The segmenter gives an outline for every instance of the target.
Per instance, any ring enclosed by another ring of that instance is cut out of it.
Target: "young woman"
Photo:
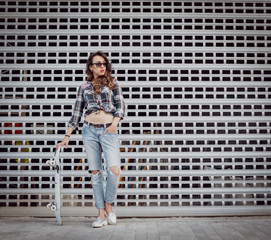
[[[111,206],[115,199],[119,181],[120,167],[120,153],[118,137],[116,132],[118,123],[125,116],[125,107],[124,100],[121,89],[117,80],[111,76],[111,64],[106,55],[101,50],[90,55],[87,61],[86,73],[88,76],[87,82],[81,85],[78,91],[73,113],[68,125],[68,130],[62,142],[58,143],[56,149],[63,144],[67,148],[72,131],[78,127],[84,109],[86,109],[84,116],[84,122],[82,130],[82,137],[88,161],[89,172],[91,176],[91,180],[96,206],[98,210],[98,216],[91,226],[96,227],[101,227],[110,224],[116,224],[116,216]],[[107,179],[105,192],[103,186],[103,181],[101,151],[102,149],[104,156],[107,169]]]

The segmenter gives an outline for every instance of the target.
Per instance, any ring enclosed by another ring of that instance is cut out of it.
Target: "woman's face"
[[[105,64],[106,62],[104,58],[101,56],[97,55],[93,57],[92,61],[92,65],[89,66],[89,69],[93,72],[94,78],[96,78],[100,76],[103,76],[105,74],[106,70],[106,64]],[[104,64],[101,64],[102,63]]]

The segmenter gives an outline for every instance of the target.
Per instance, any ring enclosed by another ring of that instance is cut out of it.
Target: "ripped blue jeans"
[[[82,130],[82,138],[86,152],[87,157],[88,161],[89,172],[91,176],[91,181],[94,194],[95,203],[97,209],[101,209],[105,208],[104,202],[109,203],[113,203],[115,199],[119,182],[119,175],[115,175],[110,169],[110,167],[116,166],[120,169],[120,153],[119,142],[117,134],[113,134],[107,131],[104,136],[103,133],[107,127],[96,128],[90,125],[84,124]],[[106,186],[104,192],[104,185],[102,169],[102,162],[101,149],[103,152],[107,169],[107,177]],[[94,170],[99,170],[97,174],[92,174],[91,171],[96,171]]]

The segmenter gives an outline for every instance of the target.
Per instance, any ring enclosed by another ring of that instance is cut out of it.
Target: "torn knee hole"
[[[95,171],[91,171],[91,182],[94,186],[95,185],[101,182],[102,180],[101,174],[99,170]]]
[[[110,167],[110,170],[114,175],[119,176],[119,172],[120,172],[119,168],[116,166],[112,166],[114,167]]]
[[[93,175],[98,175],[96,174],[100,171],[98,170],[93,170],[95,171],[91,170],[88,172]]]

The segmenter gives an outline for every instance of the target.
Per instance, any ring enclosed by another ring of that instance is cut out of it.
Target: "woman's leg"
[[[105,208],[104,203],[105,199],[104,196],[103,181],[102,172],[99,170],[94,170],[96,171],[91,171],[91,182],[94,194],[94,196],[96,207],[99,211],[99,217],[101,212],[101,216],[103,216],[104,208]]]
[[[119,180],[119,175],[120,171],[119,167],[115,166],[113,166],[109,168],[108,175],[107,183],[106,188],[106,193],[107,195],[105,203],[105,209],[107,214],[110,214],[108,213],[113,212],[111,205],[115,198],[116,192],[115,192],[111,190],[115,190],[117,191]],[[112,185],[113,182],[113,187]],[[110,179],[111,178],[113,179]]]
[[[107,180],[105,194],[105,209],[108,215],[112,211],[111,204],[114,202],[116,195],[118,187],[120,175],[120,155],[119,142],[117,134],[113,134],[109,132],[106,132],[106,134],[100,137],[100,141],[103,151],[104,154],[107,167]]]
[[[97,131],[95,128],[84,125],[82,131],[82,138],[86,152],[88,161],[89,171],[91,178],[91,180],[94,196],[96,207],[99,211],[99,216],[101,212],[101,217],[104,217],[104,207],[105,209],[104,202],[105,201],[104,194],[103,182],[102,169],[101,148],[99,142],[99,140],[97,136]]]
[[[119,177],[120,179],[119,173],[120,171],[118,166],[112,166],[107,169],[107,180],[105,194],[105,202],[111,205],[114,201],[116,196],[117,191],[119,182]],[[110,210],[110,208],[107,209]]]

